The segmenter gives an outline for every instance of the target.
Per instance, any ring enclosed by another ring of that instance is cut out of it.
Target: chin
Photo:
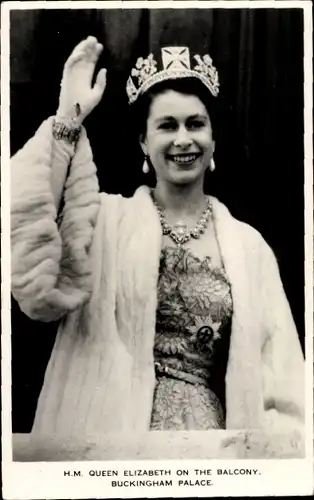
[[[193,184],[197,181],[204,178],[204,174],[203,171],[200,175],[200,172],[190,171],[183,171],[175,174],[177,175],[173,175],[170,180],[172,184],[180,185],[184,185]]]

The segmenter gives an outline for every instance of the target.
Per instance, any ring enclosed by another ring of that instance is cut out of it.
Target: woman
[[[156,177],[156,188],[140,187],[131,199],[99,193],[95,167],[85,130],[80,125],[101,99],[106,83],[106,70],[99,71],[93,88],[90,83],[102,47],[94,37],[89,37],[76,47],[65,65],[57,115],[44,122],[36,134],[13,159],[12,184],[12,290],[22,310],[32,318],[44,321],[62,319],[38,404],[33,432],[39,435],[80,435],[92,433],[129,432],[135,433],[150,430],[260,429],[270,437],[281,431],[290,436],[303,427],[303,358],[297,334],[273,253],[257,231],[232,217],[227,208],[215,198],[205,196],[203,189],[205,170],[215,168],[211,105],[219,91],[218,75],[209,56],[191,55],[187,47],[165,47],[157,57],[139,58],[127,84],[127,95],[137,117],[140,144],[145,157],[143,172],[154,170]]]

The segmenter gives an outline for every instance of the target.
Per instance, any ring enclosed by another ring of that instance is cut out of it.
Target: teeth
[[[194,155],[178,156],[173,156],[173,161],[175,161],[177,163],[189,163],[195,161],[197,155],[193,154]]]

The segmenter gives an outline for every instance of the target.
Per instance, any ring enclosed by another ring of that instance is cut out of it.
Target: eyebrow
[[[155,120],[159,122],[162,121],[171,121],[176,120],[176,118],[170,115],[166,115],[166,116],[157,117]],[[187,120],[201,119],[206,120],[207,120],[207,116],[202,114],[197,114],[189,116],[188,115]]]

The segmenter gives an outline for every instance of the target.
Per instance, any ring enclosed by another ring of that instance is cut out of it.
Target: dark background
[[[144,180],[141,170],[142,160],[136,136],[130,120],[125,92],[125,83],[138,56],[145,56],[164,44],[187,45],[203,54],[209,52],[218,70],[221,84],[218,102],[219,113],[215,131],[216,145],[216,172],[207,179],[206,189],[227,205],[233,215],[258,229],[273,249],[278,260],[284,285],[298,329],[301,342],[304,348],[304,243],[303,92],[303,11],[298,9],[171,9],[125,10],[43,10],[11,12],[11,154],[15,153],[32,135],[43,120],[56,112],[63,64],[76,44],[88,35],[94,35],[105,47],[98,66],[108,68],[108,83],[103,100],[85,122],[98,171],[101,190],[130,196]],[[33,322],[21,313],[14,299],[12,305],[12,389],[13,432],[30,432],[39,393],[58,325]]]

